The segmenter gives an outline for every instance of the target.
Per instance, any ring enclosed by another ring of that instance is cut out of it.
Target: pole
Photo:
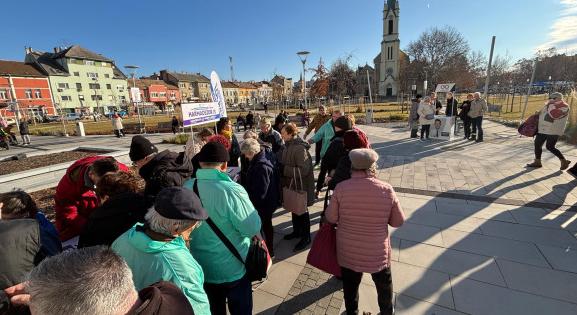
[[[528,89],[527,97],[526,97],[524,106],[521,117],[521,122],[524,119],[526,111],[528,105],[528,101],[532,91],[532,88],[535,76],[536,69],[537,63],[537,59],[536,57],[533,63],[533,69],[531,78]]]
[[[488,101],[488,90],[490,81],[491,71],[492,61],[493,57],[494,49],[495,44],[496,36],[492,36],[492,40],[490,53],[489,62],[487,70],[487,75],[485,84],[484,89],[484,96]]]
[[[20,131],[19,114],[19,106],[16,92],[14,87],[13,82],[11,75],[9,75],[9,83],[12,97],[11,97],[13,102],[15,103],[15,109],[16,111],[15,116],[16,126],[18,131]]]
[[[306,85],[306,70],[305,66],[306,62],[306,59],[304,59],[303,62],[303,82],[304,100],[304,108],[307,109],[307,102]]]

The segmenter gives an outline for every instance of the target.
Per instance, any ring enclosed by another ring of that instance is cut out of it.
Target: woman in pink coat
[[[351,178],[338,184],[335,189],[326,213],[326,219],[331,223],[338,224],[337,233],[337,252],[338,262],[341,267],[345,303],[347,314],[358,314],[358,290],[363,273],[370,273],[377,289],[379,307],[381,314],[393,314],[392,293],[392,282],[390,266],[391,247],[388,226],[399,227],[404,223],[405,218],[398,199],[393,189],[390,185],[375,178],[378,155],[373,149],[354,149],[349,154],[352,166]]]

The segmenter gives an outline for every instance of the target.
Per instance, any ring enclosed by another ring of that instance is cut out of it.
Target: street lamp
[[[297,52],[297,54],[299,57],[303,65],[303,81],[304,101],[304,108],[307,109],[308,109],[307,104],[306,85],[306,64],[307,56],[311,53],[307,51],[299,51],[301,52]]]
[[[142,121],[139,109],[138,102],[136,102],[135,96],[131,90],[130,96],[132,96],[133,104],[136,108],[139,121],[139,128],[141,134],[143,130],[142,124]],[[135,82],[135,78],[137,69],[139,69],[139,66],[133,65],[126,65],[123,67],[129,71],[130,71],[132,78],[133,84],[133,88],[136,88]]]

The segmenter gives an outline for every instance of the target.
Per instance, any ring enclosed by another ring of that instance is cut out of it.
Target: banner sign
[[[183,127],[187,127],[218,121],[221,117],[219,105],[217,102],[211,102],[207,103],[185,103],[181,104],[182,114]]]
[[[132,96],[132,102],[138,103],[142,102],[141,97],[140,91],[139,88],[135,87],[131,87],[133,88],[130,88],[131,98]]]
[[[443,84],[438,84],[436,88],[435,92],[446,93],[454,91],[455,87],[455,83],[447,83]]]
[[[224,96],[223,91],[219,77],[215,71],[213,71],[212,70],[210,79],[211,83],[211,91],[212,101],[218,103],[219,107],[220,118],[221,117],[227,117],[226,104]]]

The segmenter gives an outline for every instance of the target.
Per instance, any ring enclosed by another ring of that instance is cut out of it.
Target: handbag
[[[297,170],[293,169],[294,176],[290,183],[288,188],[283,186],[283,205],[285,209],[299,216],[307,212],[308,204],[308,197],[307,193],[304,189],[300,169],[298,169],[300,185],[301,190],[300,191],[295,183],[295,189],[292,188],[293,182],[295,182],[296,175],[296,171]]]
[[[434,115],[435,114],[427,114],[426,116],[425,114],[425,119],[428,120],[433,120],[435,118]]]
[[[533,137],[538,133],[539,114],[535,114],[530,116],[519,126],[518,131],[521,135],[529,137]]]
[[[307,257],[307,263],[321,270],[337,277],[341,277],[341,268],[338,263],[336,245],[336,229],[334,225],[330,224],[322,224],[313,241],[311,248]]]
[[[232,254],[245,266],[247,278],[251,281],[259,281],[266,278],[272,264],[272,260],[267,247],[265,241],[255,236],[251,240],[246,260],[243,260],[239,252],[224,234],[209,217],[206,222],[213,231]],[[193,191],[200,197],[198,189],[197,180],[195,180],[193,187]]]

